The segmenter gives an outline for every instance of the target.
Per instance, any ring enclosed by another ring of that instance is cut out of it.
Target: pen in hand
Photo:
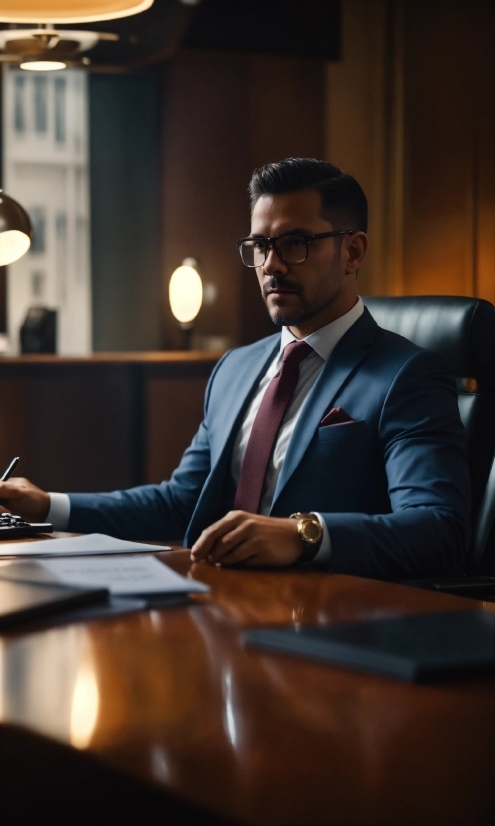
[[[7,468],[4,472],[0,479],[0,481],[7,481],[19,463],[20,459],[19,457],[15,457]]]

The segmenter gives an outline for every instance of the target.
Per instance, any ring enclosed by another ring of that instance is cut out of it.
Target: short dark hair
[[[254,170],[249,186],[251,209],[262,195],[275,195],[294,192],[309,188],[315,189],[320,193],[322,200],[322,212],[331,222],[335,229],[349,229],[367,231],[368,207],[366,196],[360,185],[352,176],[342,172],[337,166],[321,160],[301,158],[288,158],[276,163],[271,163]]]

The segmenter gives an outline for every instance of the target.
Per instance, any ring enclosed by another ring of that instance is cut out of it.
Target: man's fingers
[[[191,550],[191,555],[194,561],[199,561],[208,557],[220,538],[231,530],[247,515],[240,511],[231,511],[224,517],[203,531]]]
[[[203,531],[199,538],[193,546],[191,550],[191,556],[194,561],[199,561],[207,557],[215,543],[217,534],[219,535],[217,527],[220,523],[215,523]]]
[[[241,564],[248,565],[256,565],[257,553],[254,549],[252,543],[248,541],[246,541],[236,547],[230,552],[223,556],[220,561],[221,567],[228,567]]]
[[[246,519],[224,535],[219,537],[207,557],[207,561],[213,564],[221,561],[223,564],[223,558],[239,545],[249,539],[249,527]]]
[[[0,482],[0,499],[7,500],[18,499],[26,494],[26,490],[23,479],[15,479],[4,482]]]

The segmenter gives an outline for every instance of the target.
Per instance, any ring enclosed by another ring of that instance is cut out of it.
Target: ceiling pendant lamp
[[[26,212],[20,204],[0,190],[0,266],[6,266],[21,258],[30,248],[33,234],[30,219]]]
[[[9,23],[48,23],[71,24],[110,20],[136,14],[148,10],[153,4],[153,0],[2,0],[0,7],[0,22]]]

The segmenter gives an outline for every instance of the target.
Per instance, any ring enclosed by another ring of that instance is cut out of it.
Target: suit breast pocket
[[[361,440],[366,431],[366,422],[363,420],[346,423],[324,426],[319,428],[317,432],[317,443],[337,440]]]

